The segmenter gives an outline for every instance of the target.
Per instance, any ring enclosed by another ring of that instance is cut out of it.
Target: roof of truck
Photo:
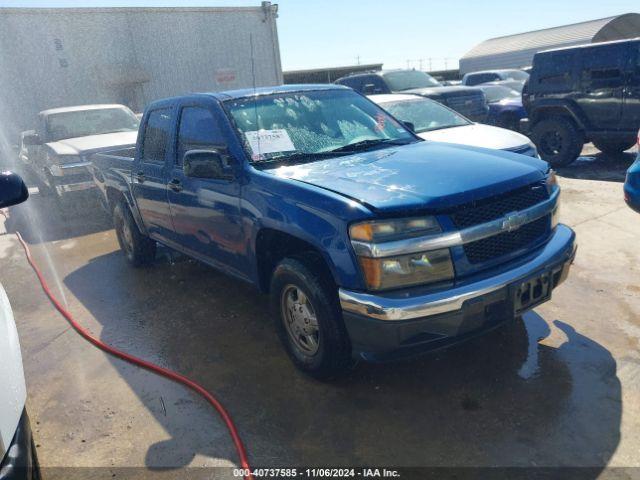
[[[38,115],[50,115],[54,114],[81,111],[95,110],[115,108],[127,108],[126,106],[119,104],[92,104],[88,105],[83,105],[64,107],[54,108],[41,111]]]
[[[341,85],[327,84],[300,84],[298,85],[288,85],[250,88],[217,92],[194,93],[185,95],[162,99],[152,102],[147,106],[145,110],[152,108],[164,107],[169,107],[177,101],[181,101],[191,98],[206,97],[213,98],[219,101],[224,101],[242,98],[247,98],[282,93],[289,93],[324,90],[351,90],[350,88]]]
[[[212,93],[209,94],[221,100],[225,100],[246,97],[268,95],[278,93],[284,93],[320,90],[341,90],[348,89],[348,87],[332,84],[293,84],[289,85],[273,86],[267,87],[249,88],[234,90]]]

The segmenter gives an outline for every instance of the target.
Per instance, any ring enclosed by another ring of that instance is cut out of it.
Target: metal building
[[[0,130],[13,134],[34,127],[36,113],[45,109],[72,105],[98,103],[123,103],[140,112],[150,100],[196,91],[215,91],[238,88],[282,84],[283,80],[276,24],[277,6],[263,1],[261,6],[225,8],[70,8],[66,9],[0,8],[0,112]]]
[[[477,45],[463,56],[459,62],[461,75],[470,72],[490,69],[509,68],[520,68],[530,66],[535,52],[552,48],[565,47],[588,43],[640,37],[640,14],[634,13],[629,13],[622,15],[541,30],[489,39]]]

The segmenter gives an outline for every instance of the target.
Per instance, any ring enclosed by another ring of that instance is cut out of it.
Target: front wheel
[[[144,235],[140,232],[128,206],[122,201],[115,206],[113,213],[113,220],[119,245],[124,254],[129,264],[135,267],[139,267],[150,263],[154,260],[156,252],[156,242]]]
[[[279,336],[294,364],[307,374],[322,379],[330,378],[346,370],[351,363],[351,347],[347,331],[344,325],[339,307],[336,288],[319,267],[312,262],[296,258],[286,258],[277,265],[271,280],[271,306]]]
[[[562,117],[551,117],[540,120],[533,125],[531,133],[531,138],[535,144],[542,159],[546,161],[553,167],[562,167],[568,165],[577,159],[581,152],[584,142],[584,134],[580,131],[572,120]]]
[[[635,139],[629,139],[625,140],[593,140],[593,143],[596,148],[602,152],[609,155],[619,155],[625,151],[631,148],[635,145],[636,141]]]

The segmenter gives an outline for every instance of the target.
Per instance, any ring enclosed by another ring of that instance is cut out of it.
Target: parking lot
[[[637,254],[640,221],[621,199],[624,173],[635,154],[609,159],[587,147],[580,160],[560,172],[563,190],[562,221],[575,228],[580,246],[572,273],[551,301],[524,316],[524,324],[515,324],[452,349],[405,362],[379,365],[359,364],[347,376],[325,384],[310,379],[295,369],[279,344],[271,324],[266,298],[258,297],[250,287],[167,250],[161,250],[154,266],[134,271],[124,263],[109,219],[87,203],[64,216],[35,192],[26,204],[12,208],[0,241],[0,267],[21,338],[28,389],[28,404],[40,461],[48,478],[70,478],[71,473],[59,467],[95,467],[90,471],[74,470],[72,474],[87,478],[145,475],[145,469],[121,471],[127,467],[170,468],[163,474],[185,476],[175,467],[232,466],[238,461],[224,425],[199,398],[177,385],[102,354],[76,335],[45,298],[12,231],[21,231],[53,288],[77,319],[106,342],[192,377],[223,399],[239,428],[254,466],[308,465],[466,466],[471,467],[574,466],[591,467],[575,478],[634,478],[633,470],[611,470],[600,476],[602,467],[638,466],[640,439],[640,267]]]

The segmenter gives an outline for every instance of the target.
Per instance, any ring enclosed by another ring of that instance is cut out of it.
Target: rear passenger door
[[[631,130],[636,131],[640,129],[640,43],[632,43],[629,47],[630,58],[624,97],[621,130]]]
[[[625,82],[626,65],[628,58],[625,54],[628,45],[622,43],[586,48],[581,50],[581,75],[582,93],[579,103],[593,128],[597,130],[617,128],[621,121],[623,98],[623,93]]]
[[[167,174],[166,163],[173,127],[174,111],[173,106],[150,111],[146,116],[140,152],[133,169],[132,190],[145,226],[149,235],[158,240],[170,240],[173,235],[173,228],[167,194]]]
[[[225,155],[225,172],[218,178],[196,178],[185,175],[183,164],[184,154],[191,150],[215,150],[226,153],[228,147],[226,139],[220,127],[221,114],[214,105],[196,104],[185,103],[180,107],[175,153],[168,185],[169,189],[168,193],[176,238],[180,245],[191,254],[241,277],[241,272],[246,270],[242,262],[245,257],[245,245],[242,238],[242,229],[239,206],[240,198],[240,184],[234,173],[233,159],[229,155]]]

